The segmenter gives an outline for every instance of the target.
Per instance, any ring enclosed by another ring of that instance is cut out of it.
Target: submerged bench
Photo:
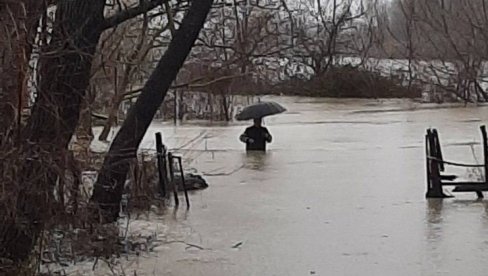
[[[486,177],[488,170],[488,152],[486,127],[484,125],[480,127],[482,135],[483,159],[483,164],[467,164],[448,161],[444,160],[438,133],[436,129],[428,129],[425,137],[426,159],[427,183],[427,187],[426,198],[442,198],[451,197],[443,192],[443,186],[452,186],[456,187],[451,192],[475,192],[478,198],[483,198],[483,191],[488,191],[488,183]],[[447,175],[442,173],[445,171],[445,166],[450,166],[472,168],[481,168],[483,171],[483,181],[466,182],[456,181],[458,175]]]

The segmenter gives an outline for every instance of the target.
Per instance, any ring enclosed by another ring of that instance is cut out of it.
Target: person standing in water
[[[246,151],[266,151],[266,143],[270,143],[272,141],[272,137],[266,127],[262,127],[262,118],[255,118],[253,126],[246,128],[245,132],[240,136],[240,141],[246,144]]]

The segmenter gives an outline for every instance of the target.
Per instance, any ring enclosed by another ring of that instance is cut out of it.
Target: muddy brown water
[[[245,126],[238,124],[212,127],[188,124],[175,128],[154,123],[143,145],[151,148],[153,132],[162,130],[167,143],[176,148],[191,162],[191,166],[206,174],[211,188],[191,194],[192,206],[188,212],[181,208],[175,214],[171,210],[160,219],[169,227],[169,238],[187,243],[170,243],[157,249],[156,253],[138,261],[139,275],[232,275],[488,275],[488,200],[478,201],[473,193],[457,194],[455,198],[443,200],[425,200],[424,132],[427,127],[438,127],[446,159],[471,163],[481,160],[479,125],[488,121],[488,108],[478,107],[432,109],[428,106],[405,101],[272,98],[288,107],[289,113],[267,118],[266,123],[274,138],[267,155],[245,154],[237,137]],[[462,175],[468,174],[463,170],[452,170]],[[472,156],[473,147],[477,156]]]

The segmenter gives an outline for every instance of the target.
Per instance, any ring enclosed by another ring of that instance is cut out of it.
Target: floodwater
[[[477,201],[474,193],[455,194],[456,198],[441,200],[425,200],[424,134],[427,127],[438,127],[445,159],[473,163],[481,161],[479,126],[488,119],[488,107],[437,108],[406,101],[344,100],[273,97],[289,109],[288,113],[268,118],[265,123],[275,138],[266,155],[246,154],[237,138],[246,125],[210,126],[187,124],[176,128],[154,124],[144,143],[145,147],[151,147],[154,131],[163,131],[167,143],[183,154],[190,166],[206,174],[211,188],[191,194],[191,210],[180,207],[175,213],[171,207],[161,219],[167,229],[165,234],[168,242],[154,253],[138,261],[138,275],[488,275],[488,200]],[[468,175],[464,170],[454,171],[462,175]]]

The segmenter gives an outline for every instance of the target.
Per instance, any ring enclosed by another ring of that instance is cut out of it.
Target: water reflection
[[[484,211],[480,218],[481,220],[481,226],[483,230],[483,232],[487,233],[488,231],[488,201],[486,200],[482,200],[482,202],[481,202],[483,206]]]
[[[427,230],[426,237],[429,242],[434,242],[434,244],[431,244],[432,248],[436,248],[437,247],[435,243],[439,242],[442,238],[443,227],[442,226],[443,218],[442,214],[443,204],[443,199],[432,198],[427,200],[427,212],[426,216],[427,226]]]
[[[448,214],[443,214],[444,204],[445,200],[441,199],[427,199],[427,212],[426,219],[427,225],[429,232],[427,236],[429,240],[433,237],[438,238],[440,233],[442,232],[442,227],[445,227],[443,221]],[[454,209],[457,213],[460,212],[477,213],[478,207],[482,206],[484,212],[480,216],[480,222],[488,226],[488,201],[481,199],[455,199],[455,200],[447,202],[446,201],[448,209]]]
[[[443,199],[433,198],[427,200],[427,219],[426,219],[429,224],[438,224],[442,222],[442,217]]]
[[[244,167],[252,170],[263,171],[267,168],[268,162],[270,158],[271,152],[252,151],[248,151],[244,156]]]
[[[486,224],[488,221],[488,201],[484,200],[482,200],[481,203],[482,203],[484,208],[483,220]]]
[[[442,213],[444,205],[443,199],[437,199],[427,199],[426,218],[426,231],[425,235],[426,243],[426,257],[425,261],[430,270],[438,274],[442,271],[443,267],[443,262],[442,258],[444,247],[444,234],[443,215]]]
[[[190,209],[185,206],[183,207],[177,206],[172,207],[174,208],[172,214],[172,218],[176,221],[180,220],[185,221],[188,219],[190,211]],[[182,202],[179,203],[182,204]]]

